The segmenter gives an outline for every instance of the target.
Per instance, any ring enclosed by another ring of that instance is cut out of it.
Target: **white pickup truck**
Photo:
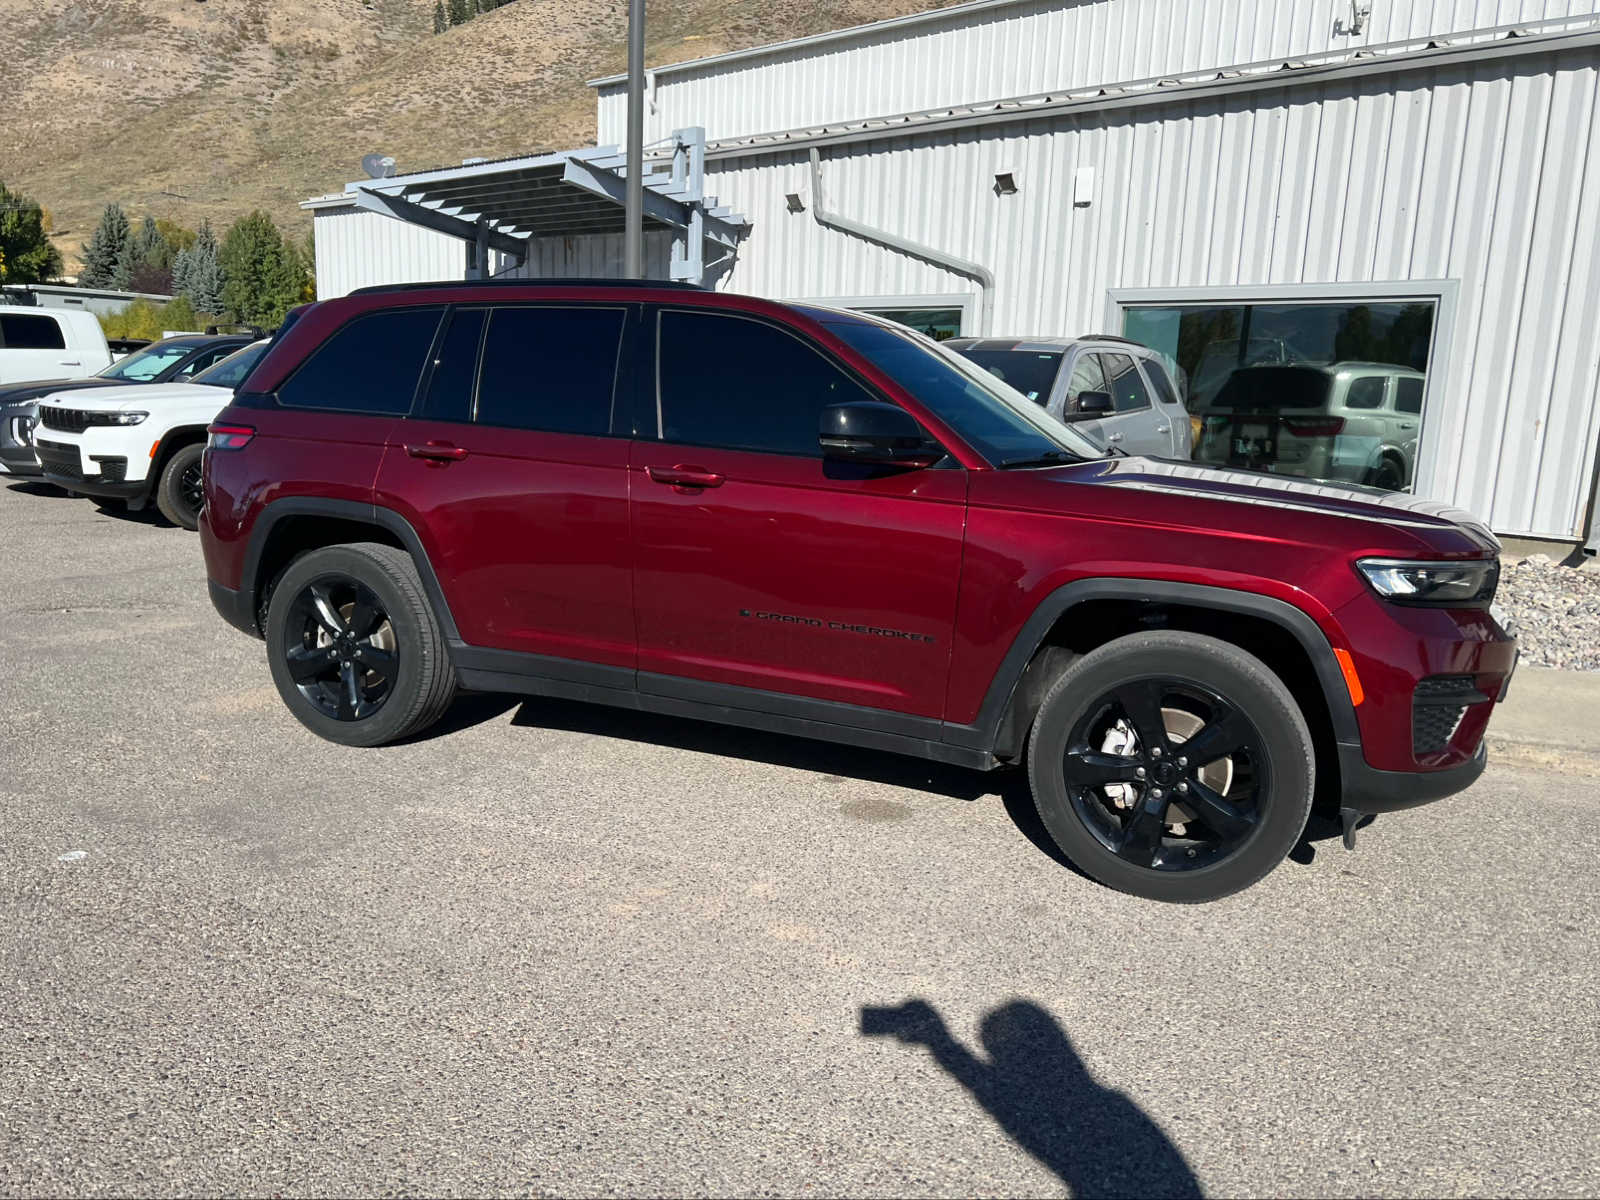
[[[38,380],[84,378],[95,374],[112,364],[112,357],[98,319],[90,312],[7,305],[0,305],[0,385]]]

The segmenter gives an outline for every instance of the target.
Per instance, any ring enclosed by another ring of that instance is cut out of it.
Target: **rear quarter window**
[[[24,314],[0,314],[0,347],[7,349],[65,349],[66,345],[60,324],[51,316]]]
[[[285,407],[346,412],[398,415],[410,413],[424,363],[432,346],[443,307],[425,307],[388,310],[361,315],[341,327],[306,359],[277,389],[278,402]]]

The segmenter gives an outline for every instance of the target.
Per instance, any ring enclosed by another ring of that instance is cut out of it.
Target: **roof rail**
[[[1080,335],[1076,340],[1087,341],[1096,341],[1118,343],[1137,346],[1148,349],[1144,343],[1123,336],[1106,334],[1092,333]]]
[[[473,280],[441,280],[365,286],[351,291],[349,295],[361,295],[395,293],[442,288],[471,288],[501,286],[555,286],[612,287],[620,289],[660,289],[701,291],[705,289],[693,283],[661,280],[572,277],[518,278],[493,278]]]

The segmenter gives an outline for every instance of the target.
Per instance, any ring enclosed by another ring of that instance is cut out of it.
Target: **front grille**
[[[91,426],[93,414],[87,411],[50,406],[41,406],[40,421],[44,428],[64,432],[81,433]]]
[[[1489,698],[1476,688],[1472,675],[1442,675],[1424,678],[1416,685],[1413,704],[1413,752],[1416,757],[1438,753],[1448,748],[1457,731],[1468,708],[1474,704],[1487,702]]]
[[[76,446],[55,443],[41,439],[35,442],[35,453],[42,470],[49,474],[74,479],[82,479],[83,475],[79,451]]]

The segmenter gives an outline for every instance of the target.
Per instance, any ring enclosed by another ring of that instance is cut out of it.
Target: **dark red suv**
[[[1105,453],[979,368],[904,328],[851,313],[657,284],[461,282],[374,289],[300,309],[210,431],[202,528],[212,599],[230,623],[266,639],[272,675],[290,711],[320,736],[365,747],[415,734],[440,717],[458,688],[567,697],[881,748],[981,769],[1025,761],[1042,821],[1065,854],[1100,881],[1147,897],[1194,902],[1236,891],[1265,875],[1298,841],[1317,793],[1346,817],[1416,805],[1465,789],[1484,769],[1483,730],[1515,664],[1515,644],[1491,616],[1499,544],[1467,514],[1409,498]]]

